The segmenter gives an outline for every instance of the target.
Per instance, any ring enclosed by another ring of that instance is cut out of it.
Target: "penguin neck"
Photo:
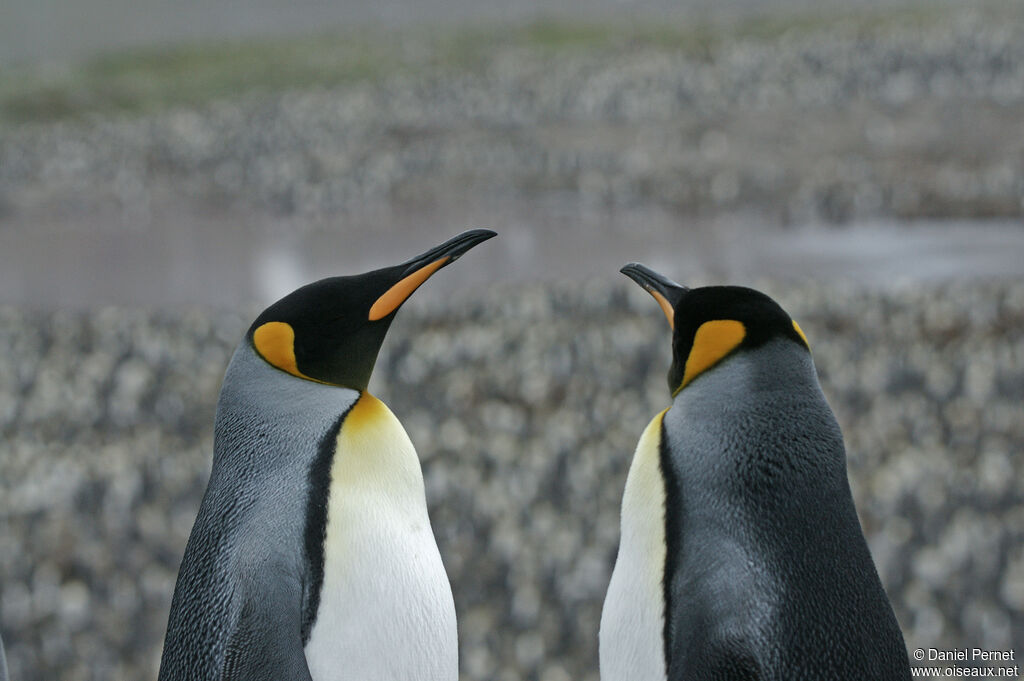
[[[327,405],[335,417],[339,415],[334,408],[341,403],[346,410],[361,394],[353,389],[301,378],[275,367],[259,356],[248,341],[243,341],[236,349],[226,371],[218,403],[218,410],[254,409],[260,414],[274,413],[293,417],[305,413],[312,405],[323,404]]]
[[[331,498],[337,498],[334,493],[349,494],[354,490],[377,487],[383,501],[391,502],[402,508],[425,508],[425,494],[421,467],[415,450],[400,422],[385,404],[367,391],[363,391],[347,415],[339,432],[331,472]]]
[[[315,456],[318,443],[337,420],[359,398],[359,393],[353,390],[309,381],[289,374],[272,366],[257,354],[248,341],[243,341],[236,350],[227,369],[217,405],[214,452],[214,468],[239,462],[234,460],[255,450],[262,452],[260,466],[275,465],[266,457],[279,457],[285,465],[288,457],[304,459],[293,463],[302,464]]]
[[[716,507],[726,502],[749,506],[774,503],[793,504],[812,498],[824,490],[848,493],[845,454],[840,430],[821,390],[809,354],[788,340],[777,340],[750,351],[741,352],[700,376],[678,394],[665,418],[668,446],[675,453],[666,463],[680,480],[683,501],[699,503],[714,495]]]
[[[716,409],[749,409],[759,401],[804,399],[813,394],[820,395],[820,389],[810,352],[788,339],[780,338],[751,349],[741,349],[700,375],[676,394],[672,405],[704,405]]]

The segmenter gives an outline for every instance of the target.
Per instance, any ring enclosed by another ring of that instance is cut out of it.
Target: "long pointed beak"
[[[422,269],[441,262],[438,268],[449,264],[480,243],[496,236],[496,232],[488,229],[473,229],[464,232],[454,237],[422,254],[411,259],[401,266],[405,266],[404,278]]]
[[[654,297],[662,309],[670,324],[674,329],[674,308],[689,289],[677,283],[639,263],[630,263],[619,270],[638,284]]]
[[[496,232],[486,229],[473,229],[462,233],[395,268],[402,272],[402,278],[377,299],[369,310],[368,320],[373,321],[384,318],[393,312],[423,283],[438,270],[456,260],[473,247],[495,236]]]

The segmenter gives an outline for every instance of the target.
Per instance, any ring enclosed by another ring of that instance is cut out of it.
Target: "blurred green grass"
[[[401,73],[421,74],[433,69],[477,70],[483,67],[498,51],[513,49],[529,50],[549,59],[573,51],[598,52],[612,50],[652,48],[706,57],[723,41],[750,40],[776,41],[789,34],[835,28],[857,34],[937,25],[952,19],[962,6],[928,3],[881,9],[836,9],[690,22],[578,22],[543,20],[519,26],[346,30],[299,37],[194,43],[101,55],[78,63],[40,63],[0,69],[0,126],[53,122],[86,116],[133,115],[176,107],[197,107],[217,100],[293,89],[298,90],[383,78]],[[998,20],[1024,20],[1024,3],[1017,0],[978,0],[969,11],[995,15]]]

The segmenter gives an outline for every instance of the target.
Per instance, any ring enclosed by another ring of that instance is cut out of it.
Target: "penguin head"
[[[790,339],[802,351],[809,351],[808,341],[797,323],[770,297],[753,289],[737,286],[712,286],[691,289],[680,285],[639,263],[630,263],[620,270],[651,294],[662,308],[673,330],[673,361],[667,378],[673,397],[699,376],[730,356],[759,347],[776,338]]]
[[[476,229],[467,231],[404,263],[358,275],[327,278],[301,287],[268,307],[249,328],[246,338],[258,355],[273,367],[303,379],[362,391],[366,389],[381,345],[396,312],[407,298],[436,271],[454,261],[471,248],[496,235],[492,230]]]

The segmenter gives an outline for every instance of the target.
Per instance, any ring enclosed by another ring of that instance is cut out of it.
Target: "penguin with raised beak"
[[[468,231],[405,263],[359,275],[328,278],[302,287],[267,308],[249,328],[227,368],[216,412],[213,470],[183,557],[174,593],[159,675],[160,681],[331,681],[456,681],[458,677],[457,627],[452,592],[428,518],[423,478],[417,454],[399,420],[366,389],[382,342],[399,306],[433,274],[496,233],[480,229]]]

